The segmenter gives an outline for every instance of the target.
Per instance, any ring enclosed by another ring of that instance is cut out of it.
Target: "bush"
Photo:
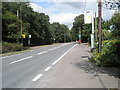
[[[120,41],[118,40],[114,40],[108,41],[109,40],[101,42],[103,43],[101,54],[100,52],[99,54],[97,50],[95,50],[93,54],[93,58],[95,61],[97,65],[102,66],[119,66],[120,64]]]
[[[25,47],[24,47],[19,43],[14,43],[2,42],[2,53],[12,52],[16,51],[20,51],[24,49],[29,49]]]

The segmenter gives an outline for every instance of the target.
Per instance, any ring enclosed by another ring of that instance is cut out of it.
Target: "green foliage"
[[[2,53],[12,52],[17,51],[21,51],[22,49],[23,48],[21,44],[17,43],[12,43],[2,42]]]
[[[102,20],[102,29],[104,29],[109,30],[110,28],[110,23],[107,19],[106,21]]]
[[[70,41],[70,37],[71,37],[68,27],[65,25],[58,24],[56,28],[54,30],[54,25],[50,25],[49,18],[49,16],[44,14],[45,13],[40,13],[33,11],[33,10],[29,5],[29,3],[23,2],[19,3],[15,2],[6,2],[2,4],[2,17],[3,25],[2,23],[3,31],[2,29],[3,36],[3,40],[4,42],[19,43],[21,42],[21,32],[20,34],[21,29],[21,25],[20,21],[22,20],[22,34],[25,34],[26,36],[25,40],[28,40],[28,35],[31,34],[31,43],[32,47],[33,45],[50,44],[54,42],[54,37],[56,40],[56,42],[63,42]],[[19,11],[18,16],[17,18],[17,11]],[[52,29],[53,27],[53,31]]]
[[[67,26],[63,24],[60,24],[56,22],[56,23],[51,24],[50,27],[51,32],[52,36],[51,38],[53,43],[55,38],[55,42],[58,42],[56,43],[61,42],[66,42],[70,41],[70,36],[71,38],[69,30]]]
[[[120,14],[119,13],[115,13],[112,17],[110,21],[110,23],[112,26],[112,35],[115,37],[120,37]]]
[[[27,37],[25,38],[28,38],[29,33],[30,34],[32,35],[31,42],[32,45],[49,44],[50,42],[50,34],[51,36],[49,29],[49,19],[48,15],[46,15],[43,13],[34,12],[30,6],[29,7],[29,3],[27,3],[21,2],[23,3],[9,2],[10,3],[5,2],[4,4],[3,2],[2,8],[3,13],[2,17],[3,25],[2,23],[3,29],[2,31],[3,35],[3,41],[12,42],[14,43],[19,42],[21,41],[20,26],[20,17],[22,17],[22,33],[26,35]],[[19,11],[19,15],[17,18],[17,9]]]
[[[73,38],[72,39],[72,40],[76,40],[77,37],[78,39],[78,35],[81,35],[82,42],[86,42],[90,41],[90,36],[92,29],[92,28],[91,24],[84,24],[84,15],[82,14],[78,16],[74,19],[73,26],[71,32]]]
[[[44,13],[39,13],[35,12],[31,13],[31,16],[29,17],[33,17],[29,19],[31,19],[30,24],[31,24],[29,32],[29,34],[33,35],[32,36],[31,41],[33,45],[48,44],[52,43],[51,42],[51,37],[50,26],[49,19],[48,15],[45,15]]]
[[[76,40],[76,37],[77,39],[79,34],[80,36],[82,29],[83,31],[84,19],[84,15],[82,14],[78,16],[74,19],[72,30],[71,28],[71,33],[73,38],[71,39]]]
[[[2,28],[3,26],[2,31],[2,40],[4,41],[16,43],[20,42],[21,35],[20,34],[20,14],[18,18],[16,14],[18,9],[19,11],[20,9],[20,4],[18,3],[12,2],[6,3],[8,2],[4,2],[2,5]],[[27,22],[22,20],[23,25],[22,23],[22,25],[23,33],[27,35],[28,35],[28,31],[30,24]],[[24,4],[25,6],[25,3]]]
[[[102,39],[105,40],[109,40],[110,39],[112,35],[111,32],[107,31],[109,30],[103,29],[102,32]]]
[[[19,25],[19,21],[17,17],[11,12],[7,11],[4,15],[3,13],[3,18],[2,19],[3,23],[2,21],[3,25],[2,23],[3,27],[2,32],[3,36],[3,40],[5,40],[7,38],[18,38],[19,37],[20,38],[19,34],[20,32]]]
[[[100,53],[97,52],[97,50],[94,52],[94,54],[93,58],[95,61],[97,65],[102,66],[119,66],[120,64],[120,47],[119,49],[120,45],[120,40],[114,40],[110,41],[106,40],[108,41],[103,41],[102,52]],[[97,48],[97,46],[95,47]]]

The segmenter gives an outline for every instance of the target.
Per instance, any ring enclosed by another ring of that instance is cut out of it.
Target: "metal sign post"
[[[85,24],[89,24],[92,23],[92,28],[91,41],[91,50],[95,49],[94,48],[94,17],[95,15],[93,11],[85,11],[84,14],[84,20]]]
[[[94,48],[94,13],[92,11],[92,32],[91,41],[92,39],[91,46],[92,51]]]
[[[30,42],[31,36],[30,34],[28,40],[28,44],[30,47]]]

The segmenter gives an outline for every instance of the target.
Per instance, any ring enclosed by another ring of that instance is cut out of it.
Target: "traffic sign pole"
[[[91,42],[91,50],[95,49],[94,48],[94,12],[92,12],[92,29]]]

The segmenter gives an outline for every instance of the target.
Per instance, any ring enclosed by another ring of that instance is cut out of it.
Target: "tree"
[[[76,40],[76,37],[78,40],[78,35],[81,35],[82,42],[88,42],[89,39],[90,41],[90,36],[92,28],[91,24],[84,24],[84,15],[82,14],[78,16],[74,19],[76,21],[73,22],[73,26],[71,32],[73,39],[74,40]]]
[[[16,13],[17,15],[17,10],[21,11],[20,10],[20,3],[12,2],[4,2],[2,5],[2,20],[3,24],[2,22],[3,30],[2,28],[3,32],[2,30],[3,37],[3,41],[12,42],[17,43],[15,42],[20,42],[21,35],[20,32],[20,18],[19,19],[20,16],[19,14],[19,17],[17,17]],[[24,20],[22,20],[23,24],[23,33],[27,35],[28,33],[29,25],[31,25],[27,22],[24,22]],[[25,2],[24,5],[26,5]]]
[[[70,41],[70,34],[69,30],[67,26],[63,24],[58,24],[60,23],[56,22],[50,25],[50,29],[52,33],[52,41],[53,43],[55,39],[55,42],[65,42]]]
[[[119,13],[115,13],[110,20],[110,23],[112,27],[112,35],[117,38],[117,37],[120,38],[120,14]]]
[[[9,6],[9,4],[7,3],[3,3],[2,10],[3,8],[2,12],[3,10],[2,15],[2,28],[3,26],[2,33],[2,39],[3,41],[14,42],[18,42],[20,37],[20,36],[19,33],[20,35],[20,30],[19,25],[20,27],[19,20],[17,17],[17,16],[7,9]]]
[[[22,21],[22,34],[25,34],[26,36],[26,43],[27,41],[28,35],[31,34],[32,36],[31,40],[31,44],[34,45],[47,44],[51,43],[50,39],[51,35],[49,28],[49,24],[50,24],[49,20],[49,16],[44,14],[45,13],[42,13],[34,12],[32,8],[30,7],[28,1],[27,3],[25,2],[18,3],[14,2],[8,2],[10,3],[5,2],[5,4],[4,2],[2,6],[3,16],[2,14],[3,18],[2,20],[3,22],[3,41],[16,42],[16,40],[19,41],[20,42],[21,35],[20,30],[20,18]],[[17,11],[19,11],[18,16],[16,15],[17,13]],[[15,40],[13,40],[14,38]],[[12,40],[9,40],[10,39]]]
[[[74,19],[72,30],[73,31],[72,34],[73,38],[74,36],[73,40],[77,40],[75,39],[79,37],[78,36],[81,32],[83,30],[84,20],[84,15],[82,14],[78,16]]]

